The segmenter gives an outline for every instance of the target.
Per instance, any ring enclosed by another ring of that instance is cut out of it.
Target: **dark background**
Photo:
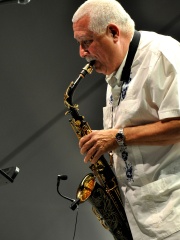
[[[85,65],[85,61],[79,58],[77,44],[73,37],[71,18],[74,12],[83,1],[77,0],[33,0],[28,4],[23,6],[16,4],[0,5],[0,143],[0,169],[12,166],[18,166],[21,170],[13,184],[9,184],[0,187],[0,240],[71,240],[73,235],[76,213],[69,208],[70,203],[60,197],[56,191],[56,180],[58,174],[68,174],[68,180],[62,183],[61,190],[65,195],[75,198],[76,190],[82,178],[90,171],[87,164],[83,164],[83,157],[79,152],[77,139],[68,122],[69,116],[63,115],[66,111],[63,100],[64,93],[70,82],[76,79],[81,69]],[[139,0],[128,1],[122,0],[122,4],[135,21],[137,30],[149,30],[172,36],[180,41],[180,0],[153,0],[149,1]],[[101,76],[94,73],[82,81],[74,95],[74,102],[79,104],[80,113],[85,116],[92,129],[102,129],[102,108],[105,103],[105,92],[106,86]],[[99,239],[108,240],[112,239],[110,233],[102,227],[91,211],[91,205],[87,202],[80,205],[76,236],[77,240],[85,240]]]

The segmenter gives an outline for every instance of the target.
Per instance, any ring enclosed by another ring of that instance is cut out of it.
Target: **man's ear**
[[[118,38],[119,34],[119,28],[114,24],[109,24],[108,27],[108,33],[111,34],[114,39]]]

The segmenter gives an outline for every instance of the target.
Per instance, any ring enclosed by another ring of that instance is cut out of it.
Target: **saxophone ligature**
[[[92,209],[98,219],[104,227],[110,231],[114,238],[114,240],[133,240],[131,232],[126,215],[116,177],[110,165],[106,160],[104,156],[101,156],[95,164],[92,164],[88,167],[91,169],[92,173],[87,174],[82,180],[79,185],[76,196],[79,203],[84,203],[82,202],[89,201],[92,205]],[[64,95],[64,104],[68,109],[66,114],[70,114],[72,118],[69,120],[70,124],[76,135],[78,139],[88,134],[92,131],[88,123],[83,116],[79,114],[78,104],[73,104],[73,95],[75,90],[80,82],[87,74],[91,74],[93,70],[93,66],[96,61],[92,61],[87,64],[82,69],[78,77],[75,81],[70,83]]]

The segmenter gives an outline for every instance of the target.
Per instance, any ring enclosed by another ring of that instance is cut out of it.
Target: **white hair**
[[[78,20],[86,15],[90,17],[89,30],[90,30],[97,33],[98,34],[103,34],[106,30],[106,26],[107,28],[108,24],[113,23],[120,27],[121,30],[125,33],[130,33],[132,34],[134,32],[135,24],[131,17],[130,16],[124,9],[118,1],[114,0],[86,0],[77,10],[74,14],[72,21],[73,23],[78,21]]]

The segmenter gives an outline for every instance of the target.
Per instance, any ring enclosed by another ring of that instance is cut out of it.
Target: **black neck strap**
[[[131,68],[132,63],[138,46],[139,45],[140,37],[140,32],[139,32],[135,30],[133,38],[131,42],[130,42],[127,58],[125,64],[125,65],[122,72],[121,81],[126,82],[128,82],[130,74]]]

